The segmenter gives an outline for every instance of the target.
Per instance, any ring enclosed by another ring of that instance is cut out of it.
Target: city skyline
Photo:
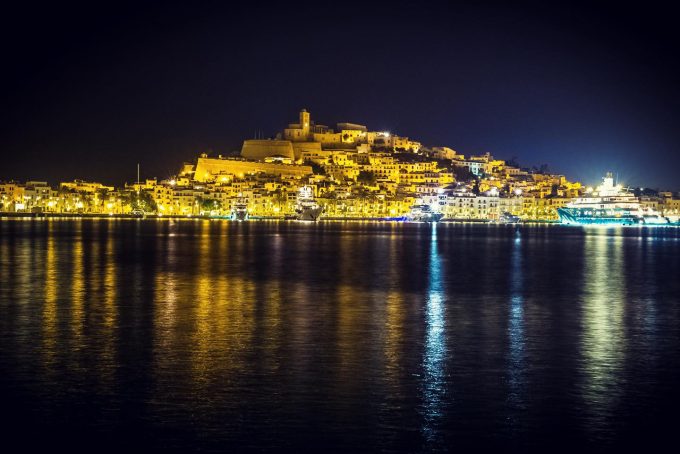
[[[346,7],[343,11],[304,8],[297,14],[282,7],[229,9],[211,2],[199,11],[172,3],[163,7],[119,5],[104,12],[74,6],[61,9],[10,10],[13,23],[5,32],[13,44],[6,49],[9,70],[3,76],[8,92],[0,142],[4,155],[0,179],[57,181],[83,177],[111,184],[133,180],[138,161],[145,175],[162,178],[173,173],[177,165],[208,149],[225,154],[238,149],[241,142],[260,131],[266,136],[275,134],[282,119],[304,106],[326,122],[354,121],[407,136],[432,146],[448,146],[464,154],[488,153],[507,159],[515,157],[526,166],[548,164],[554,171],[593,185],[608,170],[630,185],[678,191],[675,119],[678,105],[676,44],[664,9],[646,10],[564,7],[549,9],[533,4],[509,9],[467,4],[423,6],[397,4],[391,9]]]
[[[141,178],[138,165],[136,183],[116,187],[89,180],[61,181],[56,189],[42,181],[0,182],[0,211],[17,215],[174,216],[195,216],[243,221],[261,219],[335,220],[362,219],[393,221],[405,220],[514,222],[531,221],[577,224],[598,222],[635,224],[676,225],[680,211],[680,199],[677,193],[624,187],[613,173],[607,171],[601,185],[586,185],[554,172],[546,165],[528,168],[513,160],[503,160],[488,153],[466,156],[448,147],[428,147],[416,139],[376,130],[362,124],[346,122],[330,125],[319,122],[307,109],[301,109],[296,120],[284,126],[274,137],[264,138],[260,135],[243,141],[240,153],[227,155],[200,154],[194,162],[185,162],[173,173],[164,178]]]
[[[169,170],[162,174],[151,174],[145,169],[140,175],[140,162],[134,163],[132,172],[119,181],[114,181],[109,178],[98,180],[91,178],[86,174],[63,178],[61,182],[54,179],[42,178],[37,177],[24,179],[23,181],[45,181],[52,184],[59,184],[65,181],[95,181],[116,186],[121,185],[134,184],[138,178],[165,180],[171,179],[177,174],[177,170],[187,163],[192,162],[198,157],[202,156],[219,157],[224,156],[239,157],[243,154],[239,148],[226,151],[208,149],[194,152],[189,158],[172,166],[172,163],[167,163]],[[538,169],[545,169],[551,173],[564,175],[569,178],[572,176],[560,172],[548,162],[534,163],[518,162],[518,157],[515,155],[511,157],[501,157],[506,161],[512,160],[522,168],[531,171],[538,171]],[[272,134],[266,134],[261,130],[254,130],[252,137],[244,137],[241,146],[252,140],[273,140],[280,139],[284,128],[280,128]],[[621,179],[618,171],[613,171],[609,168],[604,171],[593,181],[583,181],[584,186],[595,186],[602,180],[602,175],[611,173],[614,177],[616,182],[621,182],[626,186],[632,189],[637,187]],[[434,148],[451,148],[446,144],[433,147],[431,144],[422,144],[425,149],[430,150]],[[651,185],[640,187],[640,189],[646,188],[665,191],[670,189]],[[8,177],[0,180],[1,181],[11,182],[15,181],[20,182],[17,178]],[[400,137],[388,129],[382,132],[388,135]],[[328,124],[343,124],[358,125],[357,123],[336,122]],[[91,170],[93,174],[97,174],[97,168],[95,165]],[[418,138],[414,136],[413,140],[420,145]],[[456,150],[459,155],[465,155]],[[309,109],[301,109],[305,112]],[[409,137],[403,137],[408,141]]]

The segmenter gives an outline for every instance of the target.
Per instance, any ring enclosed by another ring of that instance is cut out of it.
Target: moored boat
[[[299,189],[295,209],[296,219],[303,221],[317,221],[323,212],[323,207],[314,200],[313,191],[311,187],[307,186],[304,186]]]
[[[505,224],[520,224],[522,221],[520,217],[512,214],[511,213],[506,211],[501,214],[498,219],[491,220],[490,222],[492,223]]]
[[[240,194],[236,201],[232,207],[231,218],[233,220],[240,221],[244,221],[248,220],[249,216],[248,210],[247,199]]]
[[[444,216],[442,212],[434,210],[430,205],[421,204],[411,206],[409,213],[405,217],[407,221],[422,222],[437,222],[441,220]]]
[[[643,225],[656,226],[670,225],[669,219],[650,208],[641,207],[639,199],[620,185],[615,185],[612,174],[608,173],[603,179],[603,183],[590,193],[583,197],[579,198],[563,207],[557,209],[561,223],[573,225]]]

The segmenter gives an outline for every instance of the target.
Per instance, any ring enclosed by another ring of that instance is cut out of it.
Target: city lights
[[[313,219],[347,219],[360,218],[383,219],[467,220],[505,222],[509,219],[528,221],[582,223],[579,212],[569,211],[572,205],[585,197],[602,196],[602,191],[545,171],[524,169],[486,153],[479,155],[464,155],[448,147],[429,147],[420,142],[385,131],[372,132],[364,125],[340,122],[336,129],[316,127],[310,112],[302,109],[298,123],[289,124],[274,140],[244,140],[240,157],[199,155],[195,164],[185,164],[177,174],[165,180],[149,179],[118,187],[80,180],[61,182],[56,190],[45,182],[0,182],[1,211],[46,214],[54,213],[162,216],[195,216],[255,220],[261,218],[295,219],[300,217],[300,190],[305,204],[317,204],[319,213]],[[675,225],[680,214],[680,198],[669,192],[647,199],[641,199],[628,211],[636,213],[636,224]],[[610,197],[624,192],[622,184],[611,184],[607,190]],[[591,209],[588,216],[600,215],[598,211]]]

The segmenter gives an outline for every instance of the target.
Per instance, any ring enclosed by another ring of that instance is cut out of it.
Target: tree
[[[363,214],[365,214],[370,203],[375,199],[375,195],[366,187],[361,186],[354,189],[354,194],[356,199],[359,200],[360,209]]]
[[[506,161],[506,165],[509,166],[517,168],[521,168],[519,164],[516,156],[512,156],[509,160]]]
[[[541,164],[540,167],[533,166],[532,169],[534,173],[545,174],[549,174],[549,168],[548,164]]]
[[[273,193],[274,197],[273,197],[275,202],[277,203],[279,210],[280,212],[282,207],[282,204],[287,203],[288,199],[286,192],[284,192],[281,188],[277,188]]]
[[[373,186],[376,184],[377,178],[374,172],[361,170],[363,171],[360,171],[357,177],[357,182],[363,184],[367,186]]]
[[[322,165],[321,165],[310,160],[305,160],[305,164],[310,166],[312,169],[313,174],[318,175],[326,175],[326,172]]]
[[[123,205],[131,206],[130,207],[132,211],[142,211],[146,213],[153,213],[157,211],[157,206],[151,194],[146,191],[130,191],[123,197],[122,201]]]
[[[218,210],[222,207],[220,201],[214,199],[204,198],[199,198],[199,207],[201,212],[209,212]]]
[[[95,195],[97,205],[101,205],[102,207],[109,196],[109,190],[106,188],[100,188],[96,190]],[[101,207],[98,211],[102,211]]]
[[[481,191],[480,192],[479,180],[475,178],[475,182],[472,190],[473,194],[478,195],[476,196],[480,195]]]
[[[456,180],[456,181],[467,182],[474,180],[476,177],[469,169],[468,167],[460,166],[453,166],[453,170]]]

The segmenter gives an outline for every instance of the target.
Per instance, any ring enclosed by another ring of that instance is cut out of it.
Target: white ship
[[[231,218],[233,220],[240,221],[244,221],[248,220],[249,216],[247,204],[247,199],[240,194],[235,203],[232,207]]]
[[[520,217],[512,214],[509,212],[505,211],[500,215],[498,219],[496,219],[489,221],[490,223],[507,224],[518,224],[522,222]]]
[[[563,207],[557,210],[562,224],[583,225],[595,224],[608,225],[670,225],[669,219],[650,208],[643,208],[636,196],[619,185],[615,185],[612,173],[608,173],[603,179],[603,183],[587,196],[579,198]]]
[[[441,220],[444,216],[444,214],[434,209],[429,205],[425,204],[421,205],[414,205],[410,207],[410,211],[406,216],[406,220],[410,221],[419,222],[437,222]]]
[[[323,207],[314,200],[313,189],[308,186],[304,186],[299,189],[295,209],[296,219],[304,221],[317,221],[323,212]]]
[[[439,222],[444,216],[442,209],[447,205],[447,196],[441,188],[435,196],[425,196],[417,201],[420,202],[410,206],[410,211],[402,218],[407,221],[420,222]]]

